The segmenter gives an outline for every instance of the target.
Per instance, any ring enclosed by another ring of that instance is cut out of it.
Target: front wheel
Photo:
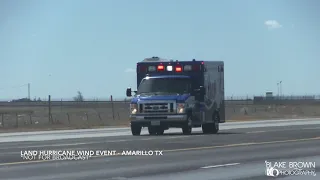
[[[135,125],[131,124],[131,129],[132,135],[137,136],[141,134],[141,131],[142,127],[138,125]]]
[[[192,121],[190,117],[188,117],[187,122],[182,128],[182,131],[184,135],[190,135],[192,132],[192,126],[191,125]]]
[[[148,129],[149,135],[156,135],[157,134],[156,127],[153,126],[149,126]]]
[[[148,129],[149,134],[152,135],[163,135],[164,133],[164,128],[155,126],[149,126]]]

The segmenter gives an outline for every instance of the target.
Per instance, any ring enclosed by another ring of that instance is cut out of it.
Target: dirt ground
[[[99,103],[99,104],[67,106],[54,106],[51,108],[52,122],[49,121],[49,108],[46,106],[35,106],[31,107],[26,106],[20,107],[0,107],[0,132],[32,131],[62,129],[81,129],[96,128],[110,126],[129,126],[128,115],[128,103],[103,104]],[[260,120],[308,118],[320,117],[320,105],[313,105],[309,104],[301,105],[264,105],[242,104],[226,104],[226,117],[227,121],[247,121]]]

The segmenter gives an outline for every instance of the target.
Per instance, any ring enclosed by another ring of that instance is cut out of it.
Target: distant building
[[[266,100],[273,100],[274,99],[273,92],[266,92],[266,98],[265,96]]]
[[[22,99],[17,99],[10,101],[13,102],[30,102],[31,100],[27,98],[20,98]]]

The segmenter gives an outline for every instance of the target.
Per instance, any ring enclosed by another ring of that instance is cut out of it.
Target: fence
[[[96,126],[109,126],[128,125],[129,109],[130,100],[124,101],[85,101],[81,102],[67,101],[55,101],[47,102],[43,101],[37,102],[0,102],[0,126],[3,129],[24,127],[41,128],[69,127],[76,128],[88,128]],[[226,116],[227,120],[270,119],[293,118],[316,117],[320,117],[320,103],[318,99],[278,100],[267,100],[257,102],[251,99],[239,99],[237,100],[226,100]]]
[[[309,95],[305,94],[307,95],[288,95],[274,96],[270,98],[274,100],[291,100],[289,101],[298,100],[320,100],[320,95]],[[260,96],[254,95],[247,95],[243,96],[225,96],[225,100],[230,101],[251,101],[255,99],[256,98],[260,98],[264,100],[270,99],[269,97],[265,97],[264,95],[258,95]],[[115,98],[111,95],[110,97],[102,98],[85,98],[85,102],[107,102],[111,101],[111,97],[114,101],[120,102],[125,101],[130,101],[130,98]],[[63,102],[61,103],[68,102],[74,102],[74,98],[52,98],[50,99],[54,102]],[[5,103],[14,103],[9,101],[11,101],[12,100],[6,99],[0,99],[0,104]],[[47,102],[49,98],[43,98],[41,102]],[[28,98],[24,98],[25,102],[26,102]],[[38,102],[36,101],[31,101],[34,102]]]

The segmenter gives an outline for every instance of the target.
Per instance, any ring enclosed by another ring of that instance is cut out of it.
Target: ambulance
[[[190,61],[167,60],[157,57],[151,57],[137,63],[136,69],[137,81],[137,89],[133,91],[130,87],[126,89],[126,96],[131,97],[130,108],[130,122],[132,135],[136,136],[141,134],[142,127],[148,128],[149,135],[161,135],[170,128],[181,128],[183,134],[191,134],[193,128],[201,127],[204,134],[214,134],[219,132],[219,123],[225,123],[224,84],[224,61],[219,61],[189,60]]]

